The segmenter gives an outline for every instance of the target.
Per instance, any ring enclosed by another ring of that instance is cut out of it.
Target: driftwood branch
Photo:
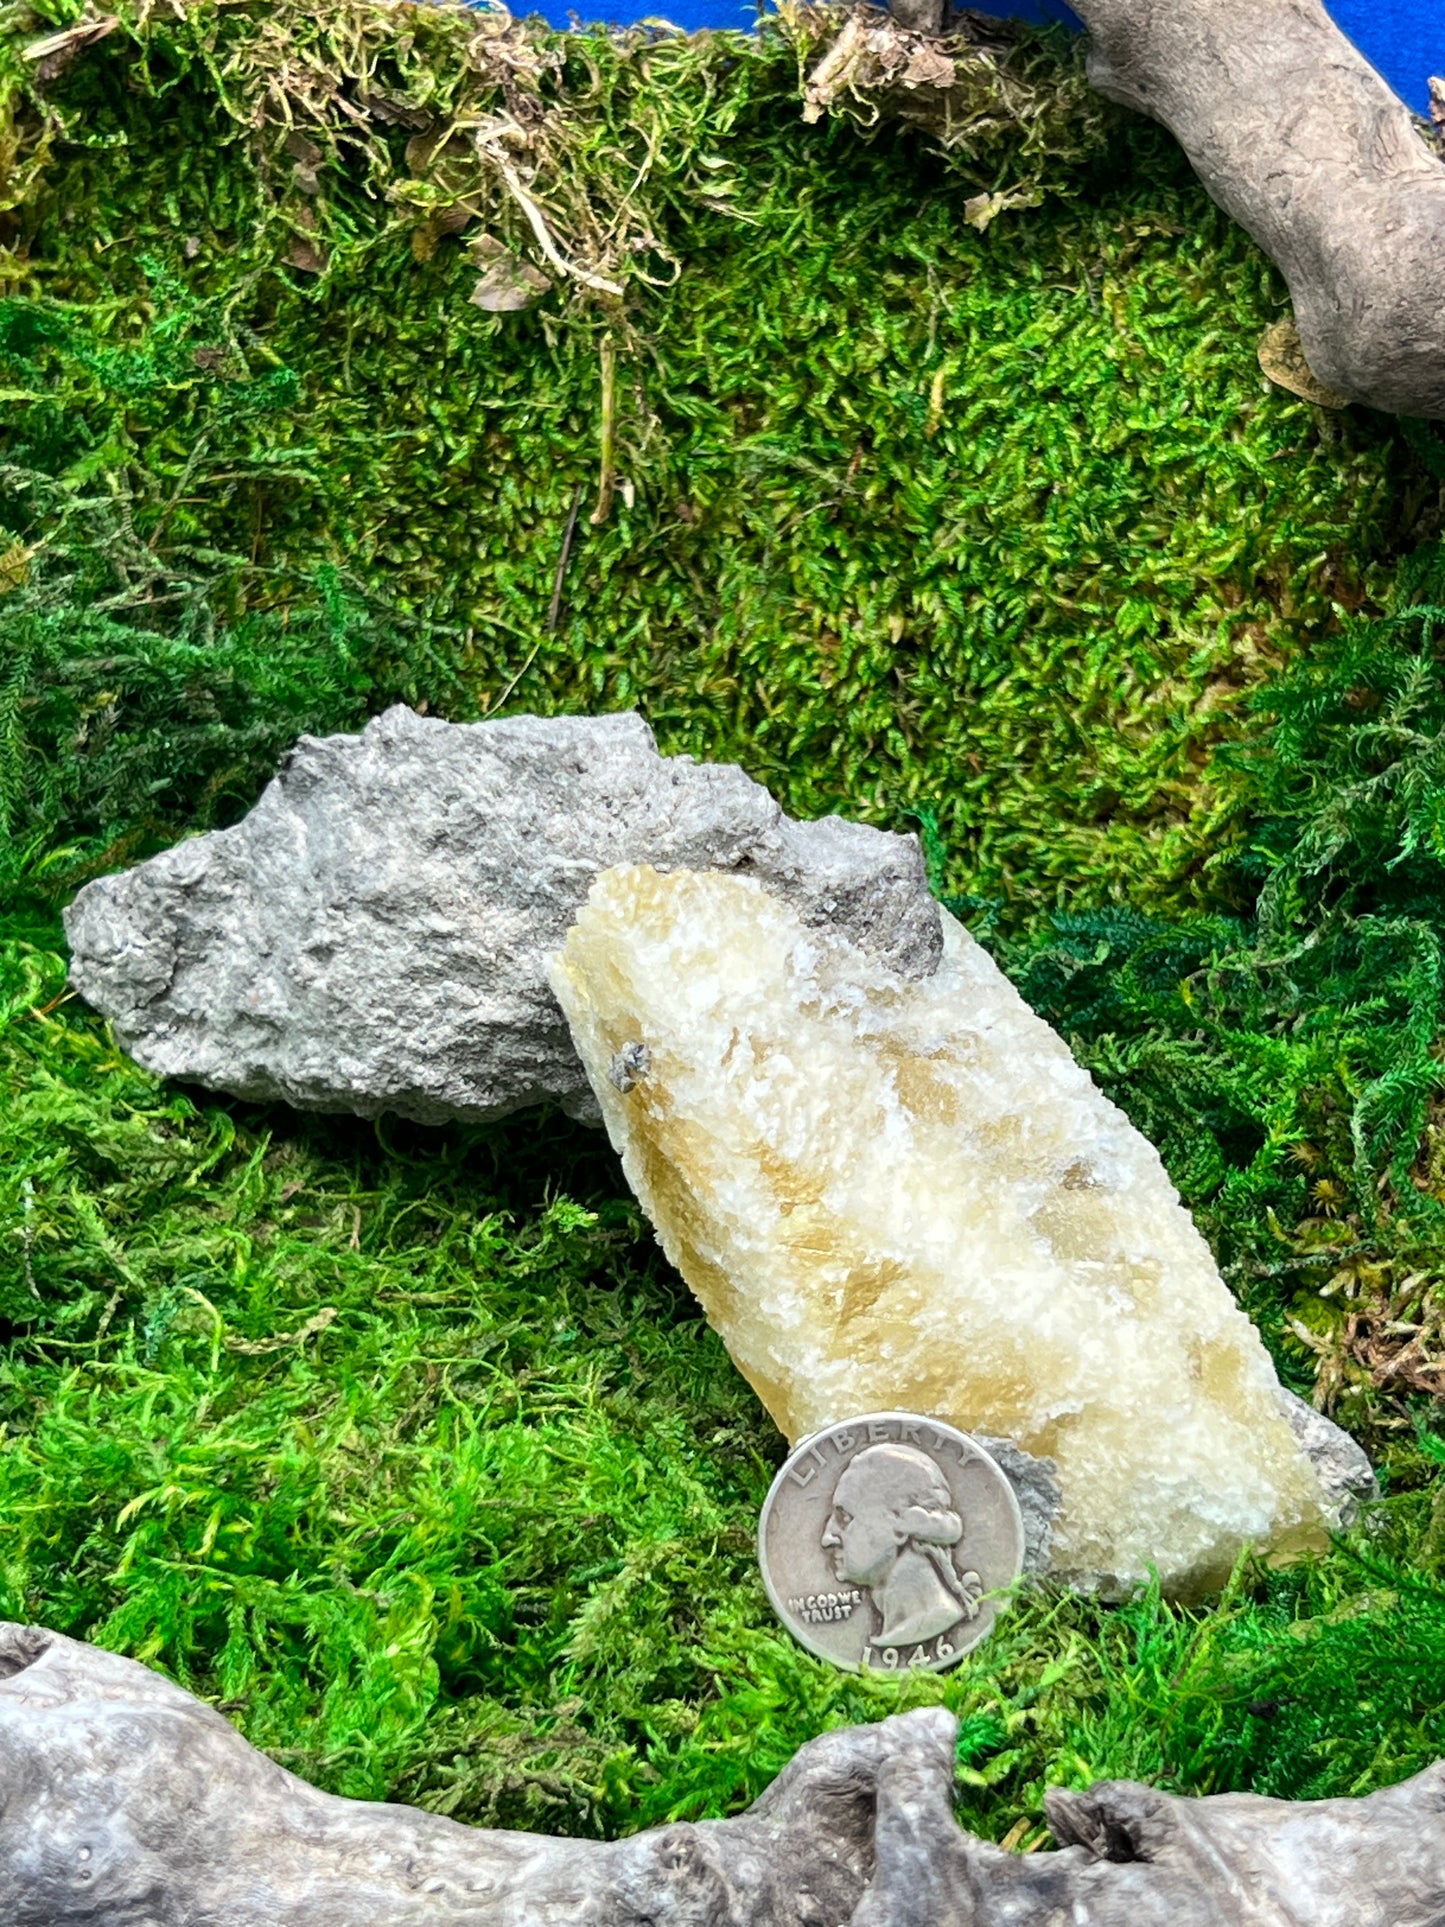
[[[610,1844],[468,1828],[410,1808],[341,1800],[312,1789],[250,1747],[215,1711],[145,1667],[42,1630],[0,1623],[0,1918],[7,1927],[512,1927],[1438,1927],[1445,1923],[1445,1767],[1363,1800],[1292,1804],[1232,1795],[1189,1801],[1123,1782],[1049,1796],[1048,1815],[1061,1851],[1018,1856],[963,1834],[952,1817],[955,1721],[932,1709],[826,1735],[806,1746],[751,1811],[731,1821],[667,1826]]]
[[[612,1844],[470,1828],[414,1809],[341,1799],[315,1790],[257,1752],[213,1709],[141,1665],[42,1630],[0,1623],[0,1920],[8,1927],[436,1927],[832,1927],[848,1921],[870,1875],[874,1781],[882,1758],[905,1758],[934,1737],[925,1719],[827,1735],[802,1751],[748,1815],[723,1823],[667,1826]]]
[[[1401,101],[1333,23],[1320,0],[1073,0],[1090,33],[1089,77],[1102,93],[1161,120],[1176,135],[1209,193],[1273,257],[1288,283],[1303,351],[1317,381],[1347,399],[1414,417],[1445,418],[1445,304],[1439,284],[1445,232],[1445,168]]]
[[[917,1750],[880,1766],[874,1877],[849,1927],[1441,1927],[1445,1922],[1445,1766],[1366,1798],[1294,1803],[1235,1794],[1189,1800],[1129,1782],[1101,1782],[1082,1794],[1055,1790],[1046,1796],[1046,1814],[1061,1851],[1015,1855],[964,1834],[951,1818],[951,1757],[930,1764]]]
[[[1284,385],[1337,406],[1351,400],[1413,417],[1445,418],[1445,301],[1438,290],[1445,226],[1445,160],[1427,131],[1332,21],[1322,0],[1073,0],[1089,32],[1088,76],[1101,94],[1164,122],[1179,140],[1209,194],[1275,259],[1290,289],[1298,335],[1286,339],[1307,365]],[[917,42],[907,88],[947,89],[952,62],[934,39],[945,22],[945,0],[886,0],[900,35],[890,61]],[[809,81],[810,118],[851,78],[863,43],[870,43],[866,72],[876,87],[883,40],[863,9]]]

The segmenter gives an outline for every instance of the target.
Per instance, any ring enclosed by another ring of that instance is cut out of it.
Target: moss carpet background
[[[757,40],[575,42],[552,63],[476,56],[464,12],[350,5],[319,21],[253,2],[125,18],[105,39],[27,56],[75,24],[63,6],[8,15],[0,453],[0,882],[0,1317],[0,1607],[165,1666],[296,1771],[344,1793],[416,1800],[466,1819],[597,1833],[736,1808],[821,1726],[939,1697],[963,1715],[964,1815],[985,1833],[1036,1842],[1044,1784],[1128,1772],[1192,1790],[1362,1791],[1445,1753],[1438,1132],[1441,675],[1435,561],[1445,454],[1428,433],[1355,410],[1329,416],[1265,383],[1254,349],[1284,290],[1155,129],[1087,106],[1070,56],[1026,42],[1019,100],[943,154],[915,130],[799,118],[799,19]],[[937,881],[1157,1143],[1292,1384],[1324,1391],[1382,1459],[1392,1492],[1381,1528],[1288,1575],[1248,1567],[1207,1613],[1036,1597],[958,1674],[896,1687],[838,1678],[775,1632],[753,1565],[752,1524],[782,1446],[650,1241],[603,1142],[551,1117],[465,1133],[303,1118],[157,1083],[65,991],[57,910],[83,879],[243,810],[300,728],[349,728],[396,698],[451,716],[640,706],[667,750],[738,761],[801,816],[834,810],[924,832]],[[477,232],[542,262],[514,195],[446,171],[436,131],[466,108],[530,129],[533,186],[576,257],[636,260],[661,284],[593,302],[562,281],[524,314],[476,308]],[[616,473],[611,515],[593,527],[610,388]],[[990,191],[1034,201],[972,228],[961,203]],[[572,507],[580,507],[554,625],[549,618]],[[469,228],[445,232],[459,193],[476,203]]]

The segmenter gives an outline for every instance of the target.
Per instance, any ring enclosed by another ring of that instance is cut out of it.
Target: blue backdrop
[[[1445,76],[1445,0],[1325,0],[1334,19],[1403,98],[1420,114],[1428,110],[1427,80],[1432,75]],[[620,23],[659,14],[684,29],[751,25],[757,14],[753,0],[573,0],[573,7],[585,20],[602,19]],[[970,0],[977,10],[1035,21],[1062,21],[1077,26],[1077,19],[1062,0]],[[514,0],[516,12],[540,11],[557,26],[569,25],[567,0]]]

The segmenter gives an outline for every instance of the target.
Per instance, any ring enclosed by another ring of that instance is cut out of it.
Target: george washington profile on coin
[[[769,1595],[784,1624],[811,1650],[841,1666],[887,1670],[947,1668],[986,1636],[1023,1566],[1024,1534],[1017,1501],[1005,1474],[977,1442],[939,1422],[896,1413],[873,1415],[827,1428],[798,1447],[781,1468],[765,1503],[759,1531],[760,1560]]]
[[[867,1589],[883,1623],[870,1642],[876,1648],[913,1646],[930,1641],[966,1620],[977,1618],[983,1586],[977,1571],[958,1572],[950,1553],[964,1537],[964,1525],[941,1469],[927,1454],[911,1446],[885,1444],[867,1447],[850,1462],[834,1489],[832,1508],[821,1546],[830,1553],[837,1578]]]

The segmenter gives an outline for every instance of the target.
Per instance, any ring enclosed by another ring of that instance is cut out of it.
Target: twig
[[[584,490],[582,485],[578,484],[575,489],[554,576],[553,588],[547,618],[546,633],[550,636],[555,634],[560,616],[565,576]]]
[[[209,437],[202,435],[188,455],[170,498],[166,504],[147,544],[152,553],[156,551],[169,520],[182,500],[184,490],[191,480],[208,449]]]
[[[535,660],[541,646],[541,637],[532,648],[526,660],[506,688],[497,699],[495,705],[489,705],[489,709],[494,708],[499,709],[510,697]]]
[[[95,16],[80,21],[52,35],[28,44],[22,51],[22,58],[34,62],[50,62],[69,55],[109,35],[121,24],[117,16]]]
[[[610,515],[615,477],[615,430],[616,362],[615,345],[610,333],[603,336],[600,353],[601,395],[601,459],[598,502],[589,519],[592,526],[603,526]]]
[[[22,1202],[22,1228],[21,1239],[23,1272],[31,1295],[38,1301],[42,1298],[34,1277],[33,1263],[34,1227],[34,1191],[32,1178],[27,1174],[22,1180],[21,1186]]]
[[[553,241],[540,208],[528,195],[510,162],[491,143],[478,143],[494,162],[505,184],[525,213],[544,255],[558,273],[565,278],[572,278],[599,292],[620,296],[624,291],[621,285],[581,267],[562,255]]]

